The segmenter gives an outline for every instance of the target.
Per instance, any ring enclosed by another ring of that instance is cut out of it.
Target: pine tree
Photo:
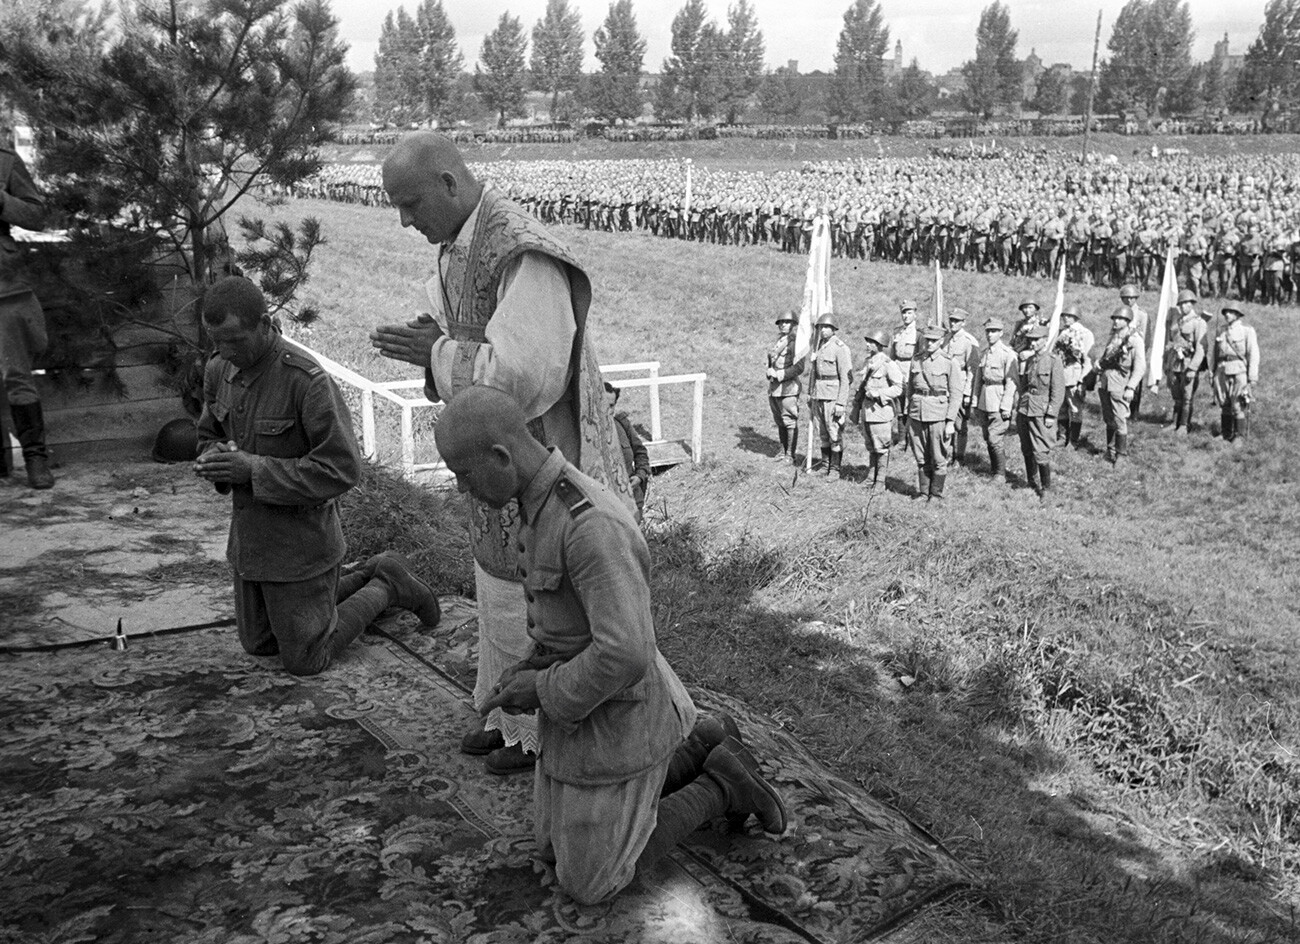
[[[476,65],[474,87],[486,107],[498,114],[498,127],[504,127],[508,118],[524,116],[527,41],[519,18],[503,12],[496,28],[484,38],[480,54],[481,67]]]
[[[1265,130],[1271,129],[1282,114],[1294,111],[1300,100],[1300,0],[1270,0],[1265,9],[1265,18],[1258,36],[1248,49],[1231,97],[1233,107],[1239,110],[1258,113]]]
[[[417,71],[418,87],[425,114],[443,125],[452,123],[459,117],[463,104],[459,81],[464,65],[463,57],[457,45],[455,30],[446,14],[442,0],[425,0],[417,9],[415,27],[418,38]]]
[[[381,27],[378,50],[375,57],[376,109],[386,120],[402,123],[423,118],[425,114],[420,88],[419,39],[416,23],[403,8],[399,7],[395,18],[390,10]]]
[[[655,111],[659,118],[693,120],[697,117],[708,118],[715,112],[718,101],[718,62],[722,52],[722,37],[715,24],[706,21],[707,13],[703,0],[688,0],[672,21],[672,56],[664,60],[660,85],[656,91]]]
[[[989,119],[999,107],[1008,107],[1017,104],[1020,98],[1022,69],[1014,54],[1018,33],[1010,27],[1009,10],[999,2],[995,2],[982,11],[976,35],[976,57],[961,67],[966,83],[965,103],[967,110]]]
[[[758,28],[755,14],[748,0],[739,0],[728,10],[728,29],[722,37],[719,70],[719,103],[729,123],[735,123],[763,80],[765,46],[762,32]]]
[[[1107,46],[1112,55],[1102,66],[1099,89],[1104,109],[1122,112],[1140,108],[1153,118],[1164,109],[1171,96],[1176,97],[1186,86],[1192,67],[1190,53],[1193,36],[1190,13],[1185,0],[1129,0],[1118,16]]]
[[[607,121],[635,119],[641,114],[642,100],[639,86],[646,48],[646,41],[639,33],[631,0],[617,0],[611,3],[604,24],[592,34],[597,56],[602,68],[594,77],[591,106],[594,113]]]
[[[844,14],[844,25],[839,35],[835,57],[834,75],[828,92],[827,107],[832,117],[845,122],[858,122],[880,113],[884,97],[885,82],[882,59],[889,45],[889,29],[883,25],[881,11],[875,0],[855,0]]]
[[[1064,75],[1056,69],[1049,69],[1040,76],[1031,107],[1041,115],[1048,116],[1064,113],[1069,108],[1070,98],[1070,88]]]
[[[556,120],[561,92],[576,91],[582,73],[584,37],[579,10],[570,10],[567,0],[548,0],[544,17],[537,22],[532,31],[532,46],[531,67],[535,87],[551,94],[551,121]]]
[[[927,117],[933,111],[937,101],[938,91],[935,85],[920,68],[917,59],[913,58],[910,64],[902,70],[895,83],[893,99],[895,114],[902,119],[909,120]]]

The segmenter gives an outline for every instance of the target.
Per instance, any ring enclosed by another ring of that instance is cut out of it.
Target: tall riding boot
[[[1107,460],[1113,462],[1115,458],[1115,448],[1116,432],[1114,428],[1107,426],[1107,443],[1105,457]]]
[[[1070,442],[1070,427],[1068,419],[1068,410],[1064,407],[1060,412],[1057,421],[1056,442],[1063,442],[1068,446]]]
[[[1127,450],[1128,434],[1124,434],[1116,433],[1115,442],[1115,460],[1117,463],[1119,459],[1127,455]]]
[[[1174,430],[1176,432],[1183,428],[1185,421],[1185,409],[1182,401],[1176,401],[1174,405]]]
[[[1221,436],[1225,442],[1231,442],[1234,436],[1234,417],[1230,409],[1226,409],[1221,412]]]
[[[54,479],[49,469],[42,405],[38,402],[31,404],[9,404],[14,426],[14,432],[21,445],[27,472],[28,484],[34,489],[48,489],[53,487]]]
[[[1024,456],[1027,486],[1037,493],[1040,489],[1038,477],[1038,465],[1031,456]]]
[[[1189,398],[1185,403],[1184,420],[1184,432],[1190,433],[1193,415],[1193,400]]]
[[[830,464],[827,475],[834,474],[838,477],[842,477],[842,449],[832,449],[830,453]]]
[[[1041,481],[1041,489],[1040,494],[1045,495],[1051,488],[1051,465],[1044,463],[1040,463],[1038,469]]]
[[[929,501],[942,501],[946,478],[945,474],[937,472],[932,477],[929,492]]]
[[[913,497],[914,500],[928,498],[930,490],[930,477],[926,468],[922,466],[918,466],[918,486],[917,491]]]
[[[821,462],[817,469],[824,475],[830,476],[831,449],[827,447],[821,449]]]
[[[778,433],[782,451],[780,455],[776,458],[786,461],[790,459],[790,435],[788,430],[784,427],[779,427]]]
[[[1070,436],[1069,440],[1074,446],[1076,450],[1080,448],[1080,441],[1082,425],[1082,421],[1078,421],[1070,423]]]
[[[329,646],[329,657],[331,661],[336,658],[356,639],[394,602],[395,594],[385,580],[371,579],[360,588],[339,602],[337,608],[337,618]]]
[[[1247,441],[1249,432],[1249,414],[1244,414],[1239,417],[1234,416],[1233,426],[1234,428],[1234,442],[1241,442],[1243,445]]]

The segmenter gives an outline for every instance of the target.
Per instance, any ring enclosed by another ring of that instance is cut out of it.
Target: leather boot
[[[1185,410],[1182,402],[1176,402],[1174,406],[1174,423],[1173,427],[1175,432],[1181,430],[1185,423]]]
[[[790,457],[789,438],[789,431],[782,426],[778,431],[782,451],[775,459],[788,462]]]
[[[1040,494],[1046,494],[1051,488],[1051,466],[1048,464],[1039,464],[1038,469],[1041,481],[1041,489]]]
[[[733,718],[724,712],[713,716],[700,715],[690,734],[682,742],[671,757],[668,771],[660,795],[666,796],[680,789],[698,777],[703,770],[705,761],[713,749],[731,737],[735,738],[738,742],[742,741],[740,731]]]
[[[1038,465],[1031,457],[1025,456],[1026,481],[1029,488],[1033,489],[1036,493],[1040,491],[1040,487],[1038,479]]]
[[[930,487],[930,477],[924,467],[918,467],[918,486],[917,491],[912,498],[915,500],[928,498]]]
[[[829,476],[830,472],[831,452],[831,448],[821,448],[821,460],[820,464],[817,468],[824,475]]]
[[[995,480],[1003,481],[1005,473],[1005,462],[1001,447],[995,446],[990,446],[989,450],[990,466],[990,471]]]
[[[1115,460],[1117,463],[1119,459],[1127,455],[1127,447],[1128,435],[1116,433],[1115,442]]]
[[[1105,457],[1107,460],[1113,463],[1115,459],[1115,447],[1116,433],[1114,427],[1107,427],[1107,443]]]
[[[424,626],[436,626],[440,618],[440,609],[437,597],[429,586],[412,574],[405,558],[399,554],[391,553],[380,556],[375,569],[376,578],[388,584],[392,592],[391,605],[407,609],[416,615]]]
[[[55,481],[49,469],[42,405],[38,402],[31,404],[10,404],[15,434],[22,448],[29,486],[34,489],[48,489],[53,487]]]
[[[936,472],[933,476],[930,483],[929,496],[930,501],[942,500],[947,475]]]
[[[721,788],[726,800],[728,818],[740,818],[755,814],[765,832],[776,834],[784,832],[787,824],[786,811],[778,792],[763,779],[758,765],[748,750],[735,737],[730,737],[710,752],[704,764],[704,772]]]
[[[827,475],[834,473],[838,477],[842,477],[842,450],[838,450],[832,449],[830,453],[830,463]]]
[[[880,457],[875,454],[870,454],[868,458],[868,488],[875,488],[878,484],[880,469]]]
[[[1248,438],[1249,430],[1249,415],[1246,414],[1240,417],[1234,417],[1233,421],[1234,435],[1234,442],[1238,442],[1245,444]]]
[[[1072,442],[1076,450],[1080,448],[1080,442],[1082,422],[1075,422],[1070,424],[1070,442]]]
[[[1225,442],[1231,442],[1235,434],[1234,425],[1234,416],[1230,410],[1225,410],[1221,412],[1221,435]]]
[[[789,444],[788,457],[792,464],[798,465],[797,453],[798,433],[798,428],[795,427],[788,430]]]

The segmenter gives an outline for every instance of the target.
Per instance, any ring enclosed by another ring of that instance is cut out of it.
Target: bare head
[[[550,454],[527,430],[525,415],[515,400],[497,388],[473,385],[453,398],[439,417],[435,429],[435,439],[440,456],[458,480],[458,487],[492,507],[502,507],[521,493]]]
[[[202,320],[216,352],[237,367],[243,369],[257,362],[275,340],[267,314],[267,305],[262,291],[247,278],[231,276],[219,280],[205,292],[202,301]]]
[[[402,138],[382,165],[383,184],[393,205],[398,209],[402,226],[413,226],[433,244],[448,242],[454,238],[477,205],[482,192],[482,186],[469,171],[456,145],[446,136],[430,132],[416,132]]]

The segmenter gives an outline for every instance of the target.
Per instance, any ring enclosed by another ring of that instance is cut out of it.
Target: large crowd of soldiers
[[[1015,151],[994,159],[918,158],[807,162],[800,170],[765,173],[696,167],[682,161],[637,160],[492,162],[474,168],[544,221],[610,231],[644,231],[660,237],[744,246],[763,245],[794,253],[807,252],[816,215],[827,215],[835,256],[1032,276],[1054,276],[1064,264],[1068,281],[1113,287],[1133,283],[1146,290],[1160,281],[1168,249],[1175,253],[1180,283],[1202,295],[1266,304],[1295,303],[1300,285],[1300,156],[1166,157],[1084,165],[1055,151]],[[377,166],[334,164],[294,189],[296,195],[386,206]]]
[[[1054,333],[1050,317],[1032,297],[1021,302],[1013,326],[994,316],[983,323],[984,346],[966,328],[969,314],[957,306],[947,313],[947,325],[917,326],[915,301],[901,301],[899,321],[891,330],[866,333],[866,357],[855,371],[849,346],[838,336],[839,318],[826,313],[816,323],[815,347],[801,357],[797,348],[797,310],[777,316],[777,338],[766,354],[768,400],[782,450],[774,459],[842,478],[849,429],[860,432],[867,454],[865,485],[876,488],[895,447],[902,445],[916,463],[915,499],[943,500],[948,471],[961,465],[989,475],[994,483],[1021,483],[1045,499],[1053,489],[1053,450],[1073,446],[1118,465],[1128,454],[1132,419],[1138,418],[1151,358],[1159,358],[1172,403],[1164,425],[1175,436],[1189,436],[1202,375],[1208,377],[1212,401],[1219,410],[1218,437],[1235,446],[1248,438],[1253,387],[1259,383],[1260,352],[1255,328],[1245,324],[1242,304],[1223,302],[1217,327],[1194,291],[1185,288],[1167,322],[1163,350],[1154,350],[1155,323],[1139,305],[1138,287],[1126,284],[1120,290],[1120,304],[1109,314],[1110,330],[1100,346],[1075,305],[1065,305]],[[1084,434],[1086,401],[1096,392],[1106,443]],[[805,460],[798,456],[799,407],[805,396],[811,436]],[[1005,439],[1016,437],[1023,459],[1023,480],[1008,472]],[[968,456],[968,433],[981,431],[988,455],[987,466]]]

